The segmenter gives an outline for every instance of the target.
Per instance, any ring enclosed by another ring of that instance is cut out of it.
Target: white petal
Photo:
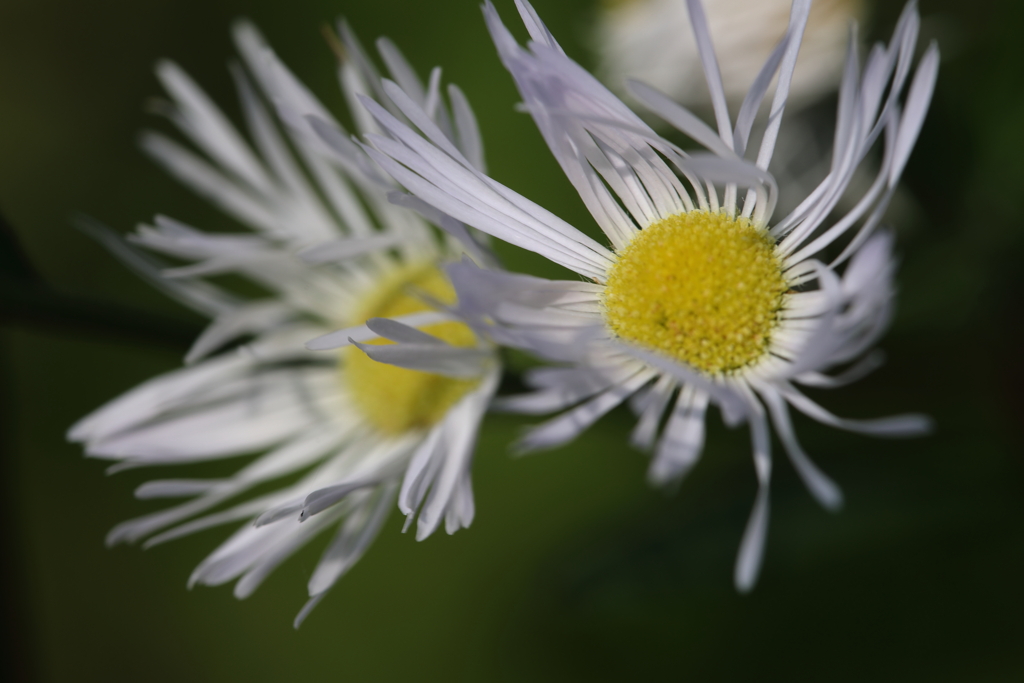
[[[758,481],[758,491],[753,508],[741,541],[734,571],[734,584],[740,592],[749,592],[756,583],[763,560],[769,517],[769,487],[771,472],[770,440],[764,415],[760,413],[750,419],[755,465]]]
[[[356,480],[337,484],[316,490],[308,494],[303,502],[303,506],[298,517],[300,522],[304,522],[311,517],[333,506],[354,492],[377,483],[373,481]]]
[[[710,91],[710,96],[719,130],[719,134],[725,145],[731,149],[733,144],[732,127],[728,111],[724,89],[717,60],[711,40],[711,36],[703,6],[700,0],[687,0],[687,7],[699,54],[705,73],[706,82]]]
[[[403,368],[458,378],[467,379],[479,376],[487,364],[491,363],[493,356],[489,350],[451,346],[443,342],[438,343],[420,344],[408,343],[392,345],[371,345],[354,342],[352,343],[375,361]]]
[[[651,483],[660,484],[684,477],[697,462],[703,449],[705,433],[705,413],[709,398],[707,393],[688,385],[682,390],[660,440],[648,476]]]
[[[255,189],[266,192],[271,190],[271,184],[261,164],[245,141],[224,115],[195,82],[175,63],[164,60],[157,64],[156,72],[164,86],[171,94],[180,109],[184,131],[213,158]]]
[[[863,420],[843,419],[832,414],[794,389],[780,389],[780,393],[796,408],[810,417],[824,424],[873,436],[892,437],[911,437],[929,434],[934,430],[934,422],[930,417],[919,414],[898,415],[882,418]]]
[[[192,364],[202,359],[228,342],[248,333],[258,333],[268,328],[278,326],[294,315],[293,309],[286,304],[273,300],[266,302],[258,302],[240,307],[230,312],[222,314],[215,319],[194,342],[185,358],[185,364]]]
[[[900,130],[896,145],[896,156],[890,175],[890,186],[898,181],[916,141],[929,106],[937,77],[939,61],[939,53],[937,45],[933,42],[929,47],[919,65],[907,97],[906,107],[900,122]]]
[[[385,234],[367,237],[340,239],[306,248],[297,254],[305,263],[317,264],[342,261],[369,253],[394,247],[401,240],[398,235]]]
[[[397,482],[390,482],[381,486],[363,505],[349,513],[331,544],[324,552],[308,582],[308,591],[311,596],[315,596],[326,591],[359,560],[378,534],[394,503]]]
[[[368,341],[380,337],[378,333],[374,332],[365,324],[332,332],[313,339],[306,344],[306,348],[312,351],[322,351],[345,347],[352,343]],[[412,327],[420,327],[453,320],[451,314],[445,311],[423,311],[402,316],[397,316],[391,320],[400,322]]]
[[[651,370],[641,370],[625,381],[608,389],[589,401],[529,430],[515,445],[515,452],[521,454],[543,449],[555,448],[572,440],[608,412],[620,404],[656,375]]]
[[[796,438],[785,401],[771,387],[760,387],[759,392],[764,399],[772,416],[772,421],[794,466],[807,488],[823,507],[831,511],[838,511],[843,505],[843,495],[839,487],[813,463],[800,446]]]
[[[448,511],[453,508],[459,512],[459,525],[467,528],[472,521],[473,508],[469,471],[479,427],[486,407],[498,384],[499,373],[493,372],[482,380],[479,388],[465,397],[453,408],[440,426],[442,432],[441,443],[445,451],[444,462],[433,483],[419,514],[416,537],[420,541],[431,535]]]

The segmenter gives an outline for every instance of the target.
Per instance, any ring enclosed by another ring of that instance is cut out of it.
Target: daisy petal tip
[[[310,598],[300,611],[293,621],[293,628],[298,631],[299,628],[313,610],[325,596],[326,591],[310,596]]]
[[[514,458],[521,458],[536,453],[540,448],[538,445],[531,443],[525,438],[512,444],[509,448],[509,455]]]
[[[126,541],[127,540],[125,530],[120,527],[115,527],[105,536],[104,543],[105,547],[109,549]]]
[[[88,432],[88,427],[81,422],[78,422],[71,426],[65,433],[65,438],[67,442],[72,443],[82,442],[86,440]]]
[[[330,333],[313,339],[305,343],[305,349],[312,351],[330,351],[348,344],[345,342],[339,343],[333,333]],[[350,337],[348,343],[352,343]]]
[[[138,547],[143,550],[147,550],[151,548],[161,544],[165,539],[160,538],[160,535],[155,537],[151,538],[144,542]]]
[[[647,482],[650,487],[660,489],[669,485],[673,478],[669,473],[665,472],[660,469],[656,469],[652,466],[648,471],[646,475]]]
[[[928,415],[915,413],[905,415],[898,418],[894,418],[891,432],[885,435],[898,438],[910,438],[933,435],[937,429],[937,425],[934,419]]]
[[[737,576],[734,579],[735,590],[742,595],[749,595],[753,590],[756,585],[756,577]]]
[[[252,525],[253,528],[260,528],[268,523],[264,518],[266,514],[265,512],[264,514],[260,516],[253,520]]]
[[[918,423],[917,427],[918,431],[917,433],[921,435],[932,435],[937,429],[937,423],[933,418],[927,415],[917,415]]]
[[[751,561],[752,558],[742,556],[738,559],[734,574],[734,586],[737,592],[743,595],[747,595],[751,593],[758,583],[760,571],[760,561]]]
[[[829,512],[835,514],[841,512],[845,506],[845,497],[841,490],[837,487],[831,494],[830,496],[821,500],[822,506]]]

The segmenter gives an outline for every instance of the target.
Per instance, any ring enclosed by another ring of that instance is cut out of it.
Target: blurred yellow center
[[[744,218],[735,219],[724,213],[695,211],[663,219],[640,231],[622,251],[609,271],[603,299],[605,319],[612,331],[622,339],[678,359],[708,374],[730,374],[758,360],[766,353],[788,285],[770,235]]]
[[[348,347],[342,351],[342,376],[357,406],[367,420],[382,432],[395,435],[416,429],[428,428],[438,422],[454,404],[477,384],[477,380],[462,380],[429,373],[405,369],[376,362],[356,347]],[[416,293],[424,293],[446,304],[455,303],[456,295],[445,274],[432,263],[402,267],[382,281],[366,296],[349,324],[358,325],[373,317],[395,317],[432,309]],[[456,346],[473,346],[477,342],[474,333],[464,323],[446,322],[420,327],[423,331]],[[389,340],[377,339],[368,344],[392,344]]]

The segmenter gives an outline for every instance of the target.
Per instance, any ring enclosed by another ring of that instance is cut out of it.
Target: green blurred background
[[[243,15],[255,20],[286,62],[331,106],[343,106],[320,26],[344,14],[367,44],[380,34],[394,38],[423,75],[436,63],[467,92],[482,123],[489,164],[495,177],[578,226],[592,223],[527,117],[512,110],[517,96],[485,33],[476,2],[213,0],[5,0],[0,6],[0,206],[23,253],[6,231],[0,257],[2,481],[4,671],[21,680],[72,681],[394,680],[497,681],[639,680],[1024,681],[1024,471],[1021,426],[1024,409],[1022,197],[1024,193],[1024,6],[1016,0],[921,0],[925,38],[939,36],[945,56],[933,108],[905,177],[911,209],[900,213],[900,311],[883,345],[890,362],[874,376],[836,394],[815,395],[834,411],[857,418],[919,409],[936,417],[938,433],[920,441],[884,441],[836,432],[797,417],[804,445],[843,486],[849,503],[838,516],[819,510],[780,457],[765,570],[754,594],[739,597],[731,586],[732,562],[755,489],[746,432],[725,430],[713,416],[704,460],[678,490],[658,492],[644,485],[645,457],[625,445],[630,416],[620,410],[565,449],[517,460],[504,453],[523,421],[489,417],[478,452],[475,479],[478,514],[471,530],[417,544],[394,516],[372,549],[297,632],[291,628],[321,543],[291,559],[250,599],[238,603],[227,588],[184,590],[188,573],[227,533],[221,528],[145,552],[129,547],[105,550],[102,536],[115,523],[158,506],[132,499],[132,490],[153,472],[130,472],[111,477],[62,437],[72,421],[148,377],[175,367],[201,321],[154,292],[70,224],[81,211],[124,231],[160,211],[208,229],[226,229],[225,219],[160,172],[134,146],[137,130],[167,125],[143,111],[146,99],[161,94],[151,67],[162,56],[180,63],[238,120],[228,69],[230,20]],[[584,33],[595,7],[584,0],[537,0],[537,8],[573,57],[590,66]],[[867,32],[887,38],[902,3],[878,3]],[[539,260],[503,250],[511,266],[549,274]],[[498,7],[512,21],[512,2]]]

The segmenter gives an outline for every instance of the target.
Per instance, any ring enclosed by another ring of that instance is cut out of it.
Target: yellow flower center
[[[363,416],[382,433],[397,435],[416,429],[427,428],[437,423],[455,403],[476,386],[478,380],[464,380],[377,363],[356,347],[343,349],[341,360],[342,377]],[[367,295],[348,325],[358,325],[373,317],[395,317],[432,309],[416,293],[423,292],[444,303],[451,304],[456,300],[455,292],[443,271],[431,262],[401,268],[386,278]],[[456,346],[474,346],[477,339],[470,328],[457,321],[424,326],[421,330]],[[368,344],[391,344],[389,340],[377,339]]]
[[[751,364],[765,355],[789,286],[769,233],[744,218],[733,218],[726,214],[694,211],[665,218],[641,230],[621,252],[609,272],[603,299],[605,319],[611,330],[623,340],[666,354],[708,374],[729,374]]]

